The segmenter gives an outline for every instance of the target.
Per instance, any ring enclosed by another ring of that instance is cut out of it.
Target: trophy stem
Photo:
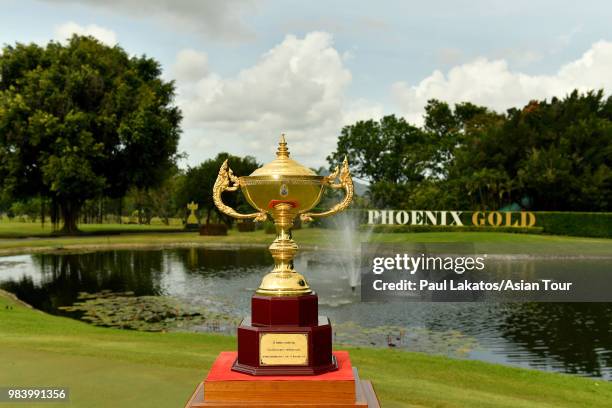
[[[274,206],[274,219],[277,235],[276,239],[269,248],[275,262],[275,266],[272,272],[281,273],[290,273],[295,272],[293,268],[293,259],[298,250],[298,246],[292,238],[291,231],[295,214],[291,214],[292,205],[285,203],[281,203]]]
[[[293,259],[298,250],[298,246],[292,238],[291,229],[293,225],[293,221],[297,213],[291,203],[279,203],[274,206],[272,213],[277,233],[276,238],[269,248],[275,263],[274,269],[264,277],[260,286],[257,291],[258,294],[281,296],[292,296],[311,293],[311,290],[303,276],[295,271],[293,265]]]

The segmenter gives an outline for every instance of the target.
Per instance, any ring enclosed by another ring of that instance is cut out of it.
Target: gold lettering
[[[475,226],[481,226],[485,225],[485,215],[483,212],[477,211],[473,213],[472,218],[472,224]]]
[[[496,210],[495,212],[491,212],[488,217],[488,221],[491,226],[493,226],[497,227],[501,225],[503,216],[498,212]]]
[[[516,221],[512,222],[512,212],[506,212],[506,219],[505,226],[509,226],[516,227],[520,226],[518,220],[514,220]]]
[[[525,211],[521,212],[521,226],[529,228],[534,226],[536,222],[536,217],[534,216],[536,215],[531,212],[523,212]]]

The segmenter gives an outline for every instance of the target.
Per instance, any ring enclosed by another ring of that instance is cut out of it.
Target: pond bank
[[[0,370],[0,384],[46,385],[52,377],[53,383],[71,387],[71,406],[108,406],[107,402],[112,400],[115,407],[181,406],[204,375],[219,351],[235,349],[235,338],[211,334],[171,333],[152,333],[100,328],[66,318],[53,316],[27,308],[0,293],[0,361],[10,361],[11,370]],[[603,407],[612,399],[612,383],[472,361],[458,360],[415,353],[363,348],[349,348],[354,365],[359,368],[361,377],[372,379],[384,407],[434,406],[453,407],[479,406],[496,407],[533,407],[552,406],[579,407]]]
[[[50,254],[71,253],[114,250],[159,250],[177,248],[241,249],[246,248],[266,248],[270,245],[255,243],[236,243],[194,242],[165,242],[161,243],[147,242],[129,242],[105,243],[101,242],[93,243],[72,244],[48,246],[31,246],[8,248],[4,248],[0,249],[0,256],[7,256],[29,254]],[[299,248],[306,250],[311,249],[308,245],[304,245]]]
[[[35,253],[57,253],[73,251],[90,251],[120,249],[163,249],[192,247],[201,248],[267,248],[275,237],[262,231],[242,233],[231,230],[227,236],[200,236],[194,232],[150,233],[132,233],[128,234],[67,237],[0,239],[0,256],[4,256]],[[504,233],[498,232],[370,233],[355,233],[352,243],[347,246],[352,249],[358,249],[361,241],[398,244],[413,242],[450,242],[473,243],[476,252],[503,255],[516,254],[533,256],[597,258],[606,257],[612,258],[612,239],[605,239]],[[341,231],[315,228],[305,228],[294,232],[294,238],[302,250],[320,249],[346,250],[346,236]]]

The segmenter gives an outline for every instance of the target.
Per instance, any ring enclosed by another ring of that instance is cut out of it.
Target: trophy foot
[[[264,277],[259,287],[256,291],[257,294],[272,296],[293,296],[313,293],[305,279],[302,275],[296,272],[271,272]]]

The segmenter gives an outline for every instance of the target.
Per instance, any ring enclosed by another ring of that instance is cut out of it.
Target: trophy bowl
[[[255,208],[263,212],[272,212],[277,204],[283,202],[292,204],[292,212],[299,214],[310,210],[318,204],[324,191],[324,185],[325,177],[314,175],[294,176],[287,175],[283,176],[245,176],[239,178],[239,184],[242,192],[249,203]]]
[[[294,296],[312,292],[304,277],[293,269],[293,259],[298,247],[291,237],[291,230],[295,217],[299,215],[304,222],[311,221],[315,218],[330,216],[345,209],[350,204],[353,194],[353,186],[346,157],[341,168],[337,167],[333,173],[327,176],[316,175],[313,171],[290,158],[284,135],[282,134],[275,160],[254,171],[250,176],[235,177],[226,160],[221,167],[213,191],[213,198],[216,206],[223,213],[238,219],[252,218],[256,221],[265,221],[269,215],[275,223],[277,237],[269,248],[275,262],[274,270],[264,277],[261,284],[257,290],[257,294],[279,296]],[[256,209],[257,213],[241,214],[223,203],[221,194],[226,191],[236,191],[239,187],[251,206]],[[309,213],[320,201],[325,188],[345,189],[345,198],[329,210],[319,213]]]

